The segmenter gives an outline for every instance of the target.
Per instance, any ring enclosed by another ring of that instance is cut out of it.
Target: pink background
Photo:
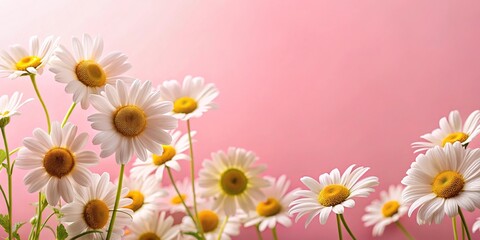
[[[409,144],[438,126],[438,120],[456,108],[465,117],[480,106],[480,1],[417,1],[410,3],[403,1],[156,1],[46,1],[0,2],[1,37],[0,48],[4,49],[15,43],[26,45],[31,35],[47,36],[53,34],[62,37],[61,43],[71,49],[70,36],[79,36],[84,32],[104,37],[105,51],[119,50],[127,54],[134,68],[128,74],[152,82],[156,85],[167,79],[181,79],[188,74],[203,76],[217,85],[221,93],[217,101],[219,109],[193,121],[193,128],[199,131],[195,148],[198,164],[213,151],[238,146],[253,150],[268,167],[267,174],[276,176],[287,174],[296,188],[301,186],[299,178],[306,175],[315,177],[336,167],[342,171],[352,163],[372,167],[368,174],[379,176],[381,184],[369,199],[358,199],[356,208],[347,210],[345,217],[359,239],[371,239],[371,228],[364,228],[360,219],[366,205],[391,184],[399,183],[415,156]],[[15,117],[7,129],[11,148],[19,146],[23,138],[29,136],[35,127],[45,128],[45,120],[39,102],[35,101],[24,108],[21,116]],[[54,120],[61,120],[71,103],[71,97],[63,91],[64,86],[52,80],[53,75],[48,72],[39,78],[39,85]],[[332,214],[325,227],[315,221],[304,231],[304,219],[289,229],[279,227],[280,239],[333,239],[337,237],[335,218]],[[15,170],[14,221],[29,220],[35,209],[26,203],[35,201],[37,194],[27,194],[23,181],[24,170]],[[452,239],[451,221],[447,219],[440,225],[417,227],[414,218],[405,217],[401,220],[417,239]],[[2,79],[0,94],[10,94],[15,90],[24,92],[27,97],[36,97],[27,78],[12,80]],[[92,137],[95,132],[89,128],[85,117],[94,111],[77,108],[70,119]],[[102,160],[95,172],[109,171],[116,178],[118,169],[112,158]],[[403,239],[402,233],[390,225],[382,239]],[[249,229],[236,239],[245,239],[255,236]],[[480,213],[466,213],[470,225]],[[6,183],[3,171],[0,181],[4,187]],[[47,229],[44,239],[52,238]],[[0,211],[5,212],[4,204],[0,203]],[[22,231],[25,238],[29,226]],[[98,146],[88,146],[98,152]],[[471,146],[478,146],[478,138]]]

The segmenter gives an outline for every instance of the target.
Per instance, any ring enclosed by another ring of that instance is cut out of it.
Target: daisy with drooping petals
[[[202,162],[203,167],[199,172],[199,186],[203,188],[202,195],[205,197],[216,197],[215,204],[215,210],[219,210],[224,211],[226,215],[231,216],[235,214],[237,206],[246,212],[255,209],[254,199],[263,199],[264,195],[260,189],[269,186],[269,182],[258,175],[265,170],[265,166],[251,166],[258,160],[253,152],[244,149],[231,147],[227,153],[220,151],[211,154],[212,160],[206,160]]]
[[[103,42],[101,38],[97,37],[93,39],[88,35],[84,33],[82,41],[75,37],[72,40],[74,55],[64,47],[60,46],[56,52],[50,63],[51,67],[50,69],[55,75],[55,81],[67,84],[65,90],[69,93],[73,94],[73,102],[80,103],[83,109],[89,108],[89,94],[98,94],[103,91],[106,84],[110,84],[114,85],[116,80],[120,79],[126,81],[130,81],[134,79],[121,75],[131,68],[130,64],[126,62],[128,57],[122,53],[118,52],[114,52],[102,57],[103,47]]]
[[[101,240],[105,238],[109,224],[111,220],[115,201],[117,187],[110,181],[109,173],[103,173],[101,176],[97,174],[92,174],[92,184],[87,188],[80,187],[75,189],[76,193],[74,201],[65,205],[60,209],[63,216],[60,221],[65,224],[69,238],[76,236],[85,232],[95,230],[103,232],[101,233],[93,233],[85,235],[77,239],[92,240]],[[125,208],[119,208],[116,217],[112,232],[112,239],[120,239],[123,234],[123,228],[131,223],[133,210]],[[125,206],[132,203],[132,199],[128,198],[120,198],[119,206]],[[122,188],[121,196],[125,196],[128,192],[128,188]]]
[[[2,122],[7,121],[4,123],[8,124],[10,116],[18,115],[20,114],[19,109],[21,107],[26,103],[29,102],[33,100],[32,98],[28,99],[23,102],[21,102],[23,94],[24,93],[14,92],[10,98],[8,95],[2,95],[0,98],[0,122]]]
[[[156,211],[148,214],[147,218],[143,218],[138,221],[134,221],[132,225],[128,227],[130,232],[125,238],[125,240],[171,240],[175,239],[179,236],[180,232],[179,226],[174,226],[174,220],[172,216],[166,216],[165,212],[160,212]]]
[[[50,134],[38,128],[33,131],[33,137],[25,138],[23,142],[24,146],[20,151],[16,161],[15,166],[23,169],[34,169],[24,177],[24,183],[29,186],[27,190],[31,193],[43,190],[44,188],[47,201],[50,205],[55,206],[58,202],[60,197],[67,202],[73,202],[74,196],[73,184],[78,184],[82,186],[88,186],[92,183],[90,179],[92,173],[85,167],[97,164],[99,160],[98,156],[92,151],[81,151],[88,139],[88,133],[82,133],[77,136],[77,127],[70,123],[68,123],[62,128],[58,122],[52,123],[52,130]]]
[[[183,160],[190,160],[189,155],[182,153],[188,149],[189,149],[189,145],[188,134],[185,134],[182,136],[180,131],[175,130],[171,132],[172,140],[171,144],[167,145],[162,145],[163,153],[160,155],[150,153],[147,161],[143,161],[139,159],[135,161],[131,170],[132,175],[145,178],[153,173],[158,181],[162,181],[165,167],[171,168],[177,171],[180,171],[180,166],[178,161]],[[193,130],[191,134],[193,138],[193,136],[197,133]]]
[[[204,84],[204,79],[201,77],[186,76],[181,87],[177,80],[171,80],[163,82],[159,87],[159,92],[160,90],[162,100],[170,101],[174,103],[172,114],[178,119],[186,121],[193,117],[197,118],[202,116],[204,112],[216,107],[216,106],[212,101],[217,97],[219,93],[214,84]]]
[[[21,45],[14,45],[10,47],[10,53],[3,50],[0,53],[0,77],[5,77],[7,76],[12,79],[22,76],[32,74],[41,74],[44,66],[48,63],[53,52],[58,44],[59,38],[52,36],[47,37],[40,46],[39,40],[37,36],[30,37],[30,51],[25,50]]]
[[[462,120],[460,115],[458,111],[453,111],[449,113],[448,119],[444,117],[440,119],[439,124],[440,128],[435,130],[431,133],[426,134],[420,137],[423,138],[429,142],[416,142],[412,144],[412,148],[419,148],[414,151],[417,152],[427,150],[436,146],[444,147],[448,143],[460,142],[464,145],[466,145],[472,141],[480,132],[480,111],[476,110],[470,114],[462,128]]]
[[[307,214],[309,215],[304,227],[306,228],[315,216],[319,215],[320,224],[325,224],[332,210],[338,216],[342,216],[345,207],[352,208],[355,204],[354,197],[366,197],[375,190],[372,187],[379,185],[378,178],[372,176],[359,180],[370,168],[360,167],[353,169],[355,165],[351,165],[341,176],[338,169],[331,170],[330,174],[325,173],[320,176],[318,182],[314,179],[310,177],[302,177],[301,180],[310,190],[299,190],[294,194],[302,198],[294,200],[291,204],[289,212],[292,214],[299,213],[294,221],[298,221],[303,216]]]
[[[162,144],[171,144],[172,137],[165,131],[177,128],[177,120],[171,116],[165,115],[172,110],[172,102],[159,101],[159,93],[152,90],[150,81],[141,82],[136,79],[128,89],[123,80],[118,80],[115,86],[111,85],[107,85],[101,95],[90,95],[90,99],[92,106],[100,112],[87,117],[93,129],[100,131],[92,140],[95,145],[101,144],[101,158],[107,157],[115,153],[115,157],[118,164],[125,164],[131,159],[134,153],[140,160],[145,161],[148,157],[147,150],[157,155],[161,155],[163,151]]]
[[[406,203],[411,203],[408,214],[410,217],[414,210],[418,208],[417,221],[420,224],[440,223],[446,214],[452,218],[458,215],[462,208],[471,211],[480,206],[480,149],[465,149],[459,141],[453,144],[447,143],[444,148],[437,146],[429,150],[424,154],[418,155],[415,161],[407,172],[407,176],[403,178],[402,182],[406,187],[402,194],[403,198]]]
[[[264,177],[272,184],[268,187],[262,189],[266,197],[266,198],[261,201],[257,201],[256,212],[250,213],[245,224],[245,228],[259,224],[259,230],[264,231],[267,227],[271,229],[275,228],[277,223],[289,228],[292,224],[288,210],[289,205],[296,197],[293,193],[296,189],[287,193],[290,183],[284,174],[277,179],[270,177]]]
[[[167,193],[166,197],[159,199],[160,203],[159,209],[163,211],[168,211],[171,213],[182,212],[186,213],[186,209],[182,204],[182,198],[185,203],[187,207],[191,208],[193,205],[193,199],[191,183],[188,178],[184,178],[182,181],[178,181],[175,183],[180,193],[180,197],[176,192],[173,185],[166,186],[165,189]],[[197,197],[197,202],[201,203],[202,199]]]
[[[391,185],[388,190],[388,192],[384,191],[380,192],[380,199],[372,201],[372,203],[365,209],[367,213],[362,217],[366,227],[370,226],[375,225],[372,232],[373,236],[380,236],[383,234],[385,227],[392,223],[401,224],[397,221],[408,211],[408,205],[404,203],[402,196],[403,186],[401,185],[395,186]],[[398,227],[403,228],[403,225]]]

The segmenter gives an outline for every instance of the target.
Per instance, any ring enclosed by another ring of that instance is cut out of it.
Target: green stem
[[[34,238],[35,240],[40,239],[41,228],[42,222],[42,215],[44,208],[45,210],[44,204],[45,198],[44,200],[44,196],[40,191],[39,194],[38,211],[38,215],[36,223]]]
[[[2,186],[0,184],[0,190],[4,198],[6,205],[7,209],[9,209],[9,206],[8,199],[4,190]]]
[[[38,87],[36,83],[36,76],[37,75],[33,74],[28,75],[30,76],[32,84],[42,106],[45,113],[48,127],[48,133],[50,133],[51,129],[51,123],[49,114],[47,108],[39,91]]]
[[[340,218],[345,228],[353,240],[357,240],[356,239],[352,232],[348,226],[344,218],[343,214],[339,214],[340,216]]]
[[[61,127],[63,128],[67,122],[70,116],[75,108],[77,103],[75,102],[73,102],[65,116],[62,122]]]
[[[410,240],[414,240],[414,239],[411,235],[406,229],[400,222],[401,221],[396,221],[395,224],[402,232],[406,237],[406,238]]]
[[[261,232],[259,228],[259,224],[258,224],[255,226],[258,239],[259,240],[263,240],[263,238],[261,234]]]
[[[337,222],[337,226],[338,230],[339,240],[343,240],[341,225],[341,222],[339,214],[336,215]]]
[[[277,236],[276,226],[272,229],[272,233],[274,240],[278,240],[278,234]]]
[[[452,217],[452,223],[454,238],[454,240],[458,240],[457,226],[455,225],[457,225],[456,222],[456,217]]]
[[[9,239],[13,239],[12,236],[12,230],[13,232],[12,225],[12,216],[13,218],[12,209],[12,169],[14,168],[11,168],[10,156],[7,139],[5,129],[5,127],[1,127],[1,130],[4,143],[5,151],[6,151],[7,167],[8,188],[8,205],[9,225]]]
[[[181,202],[185,208],[187,213],[191,218],[197,226],[196,221],[194,217],[186,204],[181,194],[176,185],[172,175],[170,167],[166,166],[167,171],[171,182],[177,194],[181,200]]]
[[[119,203],[122,187],[123,178],[125,165],[123,164],[121,164],[121,166],[119,176],[118,186],[117,191],[116,198],[112,215],[110,223],[108,229],[106,240],[110,240],[113,230],[115,220]]]
[[[221,240],[222,238],[223,233],[229,218],[229,216],[226,216],[222,224],[219,232],[217,238],[217,240]]]
[[[468,240],[471,240],[471,236],[469,231],[468,230],[468,229],[465,218],[463,214],[463,212],[462,212],[460,207],[458,207],[458,211],[461,218],[462,224],[466,231],[467,237]]]
[[[52,216],[56,214],[55,213],[51,213],[47,218],[41,227],[41,230],[44,228]]]
[[[195,169],[194,164],[193,143],[191,133],[190,120],[187,120],[187,125],[189,144],[191,169],[191,178],[192,186],[193,204],[193,208],[195,215],[195,219],[199,219],[198,215],[197,204],[196,196],[195,183]],[[200,221],[194,221],[197,222],[197,227],[201,236],[204,238],[203,226],[198,222]]]

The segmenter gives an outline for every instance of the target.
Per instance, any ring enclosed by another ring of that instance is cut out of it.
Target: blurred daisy
[[[132,225],[128,226],[130,232],[125,238],[125,240],[171,240],[175,239],[179,236],[180,232],[179,226],[173,226],[174,220],[172,216],[166,217],[165,211],[161,213],[157,211],[148,213],[147,217],[143,218],[139,221],[134,221]]]
[[[78,184],[82,186],[89,186],[91,183],[91,172],[85,167],[97,164],[99,160],[98,156],[92,151],[81,151],[88,139],[88,133],[82,133],[76,137],[77,127],[70,123],[68,123],[62,128],[58,122],[52,123],[52,130],[50,134],[38,128],[33,131],[33,137],[29,137],[24,139],[23,143],[25,147],[20,150],[16,161],[15,166],[24,169],[34,169],[24,177],[24,183],[29,186],[27,190],[31,193],[44,189],[48,203],[53,206],[57,204],[60,197],[67,202],[71,202],[74,198],[73,184]]]
[[[65,90],[69,93],[73,94],[73,102],[80,103],[83,109],[89,108],[89,94],[98,94],[104,90],[106,84],[110,84],[114,85],[116,80],[120,79],[126,81],[130,81],[134,79],[127,77],[121,75],[131,68],[130,64],[126,62],[128,57],[120,52],[114,52],[102,57],[103,47],[103,42],[101,38],[97,37],[93,39],[88,35],[84,33],[82,41],[75,37],[72,40],[74,54],[61,45],[50,62],[51,67],[50,69],[55,75],[55,81],[67,84]]]
[[[380,200],[375,200],[365,209],[367,213],[361,218],[365,222],[365,226],[370,226],[375,225],[373,229],[373,236],[380,236],[383,234],[385,227],[392,223],[396,223],[408,210],[408,205],[404,203],[402,196],[403,186],[401,185],[395,186],[391,185],[388,190],[388,192],[384,191],[380,192]]]
[[[134,162],[133,167],[131,170],[131,174],[139,177],[144,178],[154,173],[157,181],[162,181],[164,172],[166,166],[177,171],[180,171],[180,166],[178,161],[183,160],[190,160],[189,155],[182,153],[188,149],[189,149],[189,145],[188,134],[181,135],[181,132],[175,130],[171,132],[172,140],[171,144],[167,145],[162,145],[163,153],[160,155],[149,153],[149,158],[145,161],[138,159]],[[197,133],[192,130],[192,137]]]
[[[448,119],[444,117],[440,119],[439,124],[440,128],[435,130],[431,133],[426,134],[420,137],[428,141],[429,142],[414,142],[412,145],[413,148],[419,148],[414,151],[419,152],[438,146],[444,147],[448,143],[460,142],[464,145],[466,145],[476,137],[480,132],[480,111],[478,110],[471,113],[462,128],[462,120],[459,112],[455,110],[449,113]]]
[[[166,186],[164,189],[168,192],[166,197],[159,199],[160,203],[159,209],[164,211],[168,211],[171,213],[181,212],[186,213],[186,209],[182,204],[182,199],[190,209],[193,205],[193,200],[191,183],[188,178],[184,178],[183,181],[178,181],[175,183],[180,193],[180,197],[176,192],[173,185]],[[197,197],[197,202],[201,203],[202,199]]]
[[[263,201],[257,201],[256,212],[250,213],[246,220],[245,227],[253,226],[259,224],[259,230],[264,231],[267,227],[271,229],[275,228],[277,223],[289,228],[292,224],[288,210],[289,204],[296,198],[293,194],[297,189],[287,193],[290,183],[284,174],[277,179],[270,177],[265,178],[272,184],[268,187],[262,189],[266,197]]]
[[[214,84],[204,84],[204,79],[200,77],[185,76],[182,87],[176,80],[171,80],[163,82],[159,87],[162,100],[170,101],[174,103],[172,114],[178,119],[186,121],[193,117],[197,118],[202,116],[203,113],[217,106],[212,101],[217,97],[219,93]]]
[[[166,196],[166,191],[160,188],[160,183],[152,176],[142,179],[130,176],[130,178],[124,176],[123,182],[123,186],[129,189],[129,191],[125,197],[133,200],[132,204],[122,207],[130,209],[134,212],[133,217],[134,222],[142,218],[148,217],[158,209],[160,205],[158,199]]]
[[[299,213],[294,221],[298,221],[304,215],[309,214],[305,227],[307,227],[314,217],[319,214],[319,219],[321,224],[325,224],[332,210],[336,214],[344,214],[344,207],[351,208],[355,205],[354,197],[366,197],[375,190],[372,187],[379,185],[378,178],[372,176],[359,180],[369,169],[365,167],[359,167],[353,170],[355,165],[351,165],[341,176],[338,169],[331,170],[330,174],[325,173],[320,176],[318,182],[314,179],[310,177],[302,177],[301,180],[310,190],[299,190],[294,194],[303,198],[295,200],[291,203],[289,212],[292,214]]]
[[[418,208],[417,221],[420,224],[429,223],[440,223],[446,214],[450,217],[455,217],[458,213],[460,208],[472,211],[480,206],[480,149],[465,149],[460,142],[455,142],[452,146],[449,142],[444,148],[437,146],[431,149],[424,154],[418,155],[415,161],[407,172],[407,176],[403,178],[402,182],[406,187],[402,194],[403,198],[406,203],[411,203],[408,214],[410,217],[414,210]]]
[[[480,218],[477,218],[474,224],[473,225],[473,232],[476,232],[479,228],[480,230]]]
[[[215,197],[215,210],[222,210],[226,215],[230,216],[236,213],[237,206],[246,212],[255,209],[255,205],[253,201],[256,199],[263,199],[264,195],[260,189],[269,186],[269,182],[258,175],[265,170],[265,166],[251,166],[257,159],[253,152],[238,148],[229,148],[227,153],[220,151],[212,154],[212,160],[207,160],[203,161],[203,167],[199,172],[199,185],[203,190],[202,195],[205,197]]]
[[[30,37],[30,51],[25,50],[21,45],[14,45],[10,47],[10,53],[3,50],[0,53],[0,77],[7,77],[12,79],[29,74],[41,74],[43,71],[43,67],[48,63],[53,52],[58,44],[59,38],[52,36],[47,37],[40,46],[39,40],[37,36]]]
[[[159,101],[159,93],[152,90],[150,81],[141,82],[136,79],[128,89],[123,80],[118,80],[115,86],[111,85],[107,85],[104,92],[99,95],[90,95],[90,100],[94,108],[100,112],[87,117],[93,129],[100,131],[92,140],[95,145],[101,144],[101,157],[105,158],[115,153],[115,157],[118,164],[124,164],[130,161],[134,153],[140,160],[145,161],[148,157],[147,150],[161,156],[163,151],[162,144],[171,144],[172,137],[165,131],[177,128],[177,121],[174,117],[164,115],[172,110],[172,103],[164,101]]]
[[[20,115],[19,108],[23,106],[24,104],[33,100],[32,98],[28,99],[23,102],[21,102],[24,93],[14,92],[10,98],[8,95],[2,95],[0,98],[0,122],[5,123],[4,125],[8,124],[9,120],[10,117],[16,115]]]
[[[103,233],[91,233],[78,238],[86,240],[90,239],[97,240],[105,239],[113,210],[116,196],[117,188],[114,184],[110,182],[110,178],[108,173],[103,173],[101,176],[97,174],[92,174],[92,185],[87,188],[77,187],[74,201],[63,206],[61,209],[63,216],[60,221],[65,224],[69,237],[73,237],[85,232],[95,230],[101,231]],[[132,222],[131,214],[133,214],[132,210],[124,208],[119,208],[116,217],[114,227],[112,231],[112,239],[119,239],[123,234],[123,228]],[[121,207],[131,204],[132,200],[128,198],[121,198],[119,203]],[[125,196],[128,192],[128,188],[122,188],[121,196]]]

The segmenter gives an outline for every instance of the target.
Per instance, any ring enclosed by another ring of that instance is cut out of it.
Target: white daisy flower
[[[121,76],[132,67],[127,61],[127,56],[119,52],[114,52],[102,57],[103,47],[103,40],[99,37],[92,39],[92,37],[84,33],[82,41],[75,37],[72,40],[74,54],[61,45],[50,62],[51,67],[50,69],[55,75],[55,81],[67,84],[65,89],[67,93],[73,94],[73,102],[80,103],[83,109],[89,108],[89,94],[98,94],[105,89],[106,84],[110,84],[114,85],[116,80],[120,79],[126,81],[134,80],[129,77]]]
[[[475,232],[480,229],[480,216],[479,219],[478,217],[473,225],[473,232]]]
[[[111,85],[107,85],[104,92],[99,95],[90,95],[90,99],[92,106],[100,112],[87,117],[93,129],[100,131],[92,140],[95,145],[101,144],[101,151],[100,155],[103,159],[115,153],[115,157],[118,164],[125,164],[131,159],[134,153],[140,159],[144,161],[148,158],[147,150],[161,156],[163,151],[162,144],[171,144],[172,137],[165,130],[171,130],[176,128],[178,123],[176,119],[165,114],[171,111],[173,103],[159,100],[159,93],[152,90],[150,81],[141,82],[136,79],[128,89],[123,80],[118,80],[115,86]]]
[[[204,84],[204,79],[201,77],[186,76],[181,87],[177,80],[171,80],[163,82],[159,87],[159,92],[160,90],[162,100],[170,101],[174,103],[172,114],[178,119],[186,121],[193,117],[197,118],[202,116],[206,112],[211,109],[217,107],[212,101],[217,97],[219,93],[214,84]]]
[[[180,232],[179,226],[174,226],[174,220],[172,216],[166,216],[165,212],[154,211],[149,213],[147,218],[143,218],[139,221],[134,221],[132,225],[128,226],[129,230],[129,234],[125,238],[125,240],[171,240],[175,239],[179,236]]]
[[[20,115],[19,108],[23,106],[24,104],[33,100],[32,98],[27,99],[23,102],[21,101],[24,93],[14,92],[10,98],[8,95],[2,95],[0,98],[0,121],[2,122],[7,121],[4,123],[8,124],[9,120],[10,117],[16,115]]]
[[[465,149],[459,141],[453,144],[447,143],[444,148],[437,146],[429,150],[424,154],[419,154],[407,172],[407,176],[403,178],[402,182],[406,187],[402,194],[403,198],[406,203],[411,203],[408,214],[410,217],[414,210],[418,208],[417,221],[420,224],[429,223],[440,223],[446,214],[450,217],[455,217],[458,213],[460,208],[472,211],[480,206],[480,149]]]
[[[157,180],[158,181],[162,181],[164,172],[166,166],[177,171],[180,171],[180,165],[178,161],[185,160],[190,160],[190,158],[186,153],[182,153],[189,149],[189,145],[188,134],[185,134],[182,136],[180,131],[175,130],[171,132],[172,140],[171,144],[167,145],[162,145],[163,153],[160,155],[149,153],[149,158],[145,161],[138,159],[134,162],[133,167],[131,170],[131,174],[139,177],[144,178],[152,174],[154,174]],[[193,130],[191,133],[192,137],[197,133]]]
[[[160,183],[152,176],[143,179],[131,176],[129,177],[124,177],[122,186],[128,188],[129,191],[125,198],[129,198],[133,200],[131,204],[127,206],[122,207],[130,209],[134,212],[133,217],[133,221],[135,222],[138,220],[149,216],[157,210],[160,207],[159,198],[166,196],[166,191],[160,188]]]
[[[365,167],[359,167],[353,170],[355,165],[351,165],[341,176],[338,169],[331,170],[330,174],[326,173],[319,176],[319,182],[310,177],[302,177],[301,180],[310,190],[298,190],[295,195],[302,197],[293,201],[290,205],[290,214],[299,213],[294,221],[298,221],[304,215],[309,214],[308,218],[305,224],[305,229],[317,214],[319,216],[319,220],[321,224],[325,224],[332,210],[336,214],[344,214],[344,207],[351,208],[355,205],[354,197],[367,197],[370,193],[374,191],[373,187],[379,184],[377,177],[372,176],[359,180],[369,169]]]
[[[90,179],[92,173],[85,167],[97,164],[99,160],[98,156],[92,151],[81,151],[88,139],[88,133],[82,133],[77,136],[77,127],[70,123],[68,123],[62,128],[57,121],[52,124],[52,130],[50,134],[38,128],[33,131],[33,137],[29,137],[24,139],[23,143],[25,147],[20,150],[16,161],[15,166],[24,169],[34,169],[24,177],[24,183],[29,186],[27,190],[31,193],[43,190],[45,190],[46,199],[50,205],[55,206],[58,202],[60,197],[67,202],[73,201],[74,197],[73,184],[78,184],[82,186],[88,186],[92,183]]]
[[[480,132],[480,111],[478,110],[471,113],[467,119],[462,128],[462,120],[459,112],[455,110],[449,113],[448,119],[444,117],[440,119],[439,124],[440,128],[435,130],[431,133],[426,134],[420,137],[428,141],[429,142],[414,142],[412,145],[413,148],[417,148],[414,153],[419,152],[438,146],[444,147],[448,143],[460,142],[464,145],[466,145],[472,141]]]
[[[189,208],[193,208],[193,198],[192,191],[191,182],[188,178],[184,178],[182,181],[178,181],[175,183],[180,193],[180,197],[177,193],[172,185],[167,186],[164,188],[167,193],[167,197],[159,199],[160,205],[159,209],[163,211],[168,211],[171,213],[181,212],[186,213],[186,210],[182,203],[182,199]],[[197,197],[197,203],[202,203],[203,199]]]
[[[91,175],[92,183],[88,188],[79,187],[75,189],[76,192],[74,201],[63,206],[61,209],[63,216],[60,221],[65,224],[69,237],[73,237],[85,232],[95,230],[103,232],[101,233],[94,233],[85,235],[77,239],[92,240],[98,240],[105,239],[111,219],[116,198],[117,188],[114,184],[110,182],[110,178],[108,173],[103,173],[102,175],[94,174]],[[118,208],[116,217],[112,232],[112,239],[120,239],[123,234],[123,228],[131,223],[133,211],[126,208]],[[132,203],[132,199],[128,198],[121,198],[119,202],[119,206],[125,206]],[[128,192],[128,188],[122,188],[121,196],[125,196]]]
[[[10,47],[10,53],[3,50],[0,53],[0,77],[7,77],[13,79],[23,75],[34,74],[41,74],[43,71],[43,67],[48,63],[53,52],[58,44],[59,38],[52,36],[47,37],[40,46],[39,40],[37,36],[32,36],[30,39],[30,51],[25,50],[21,45],[14,45]]]
[[[391,185],[387,191],[380,192],[380,199],[375,200],[365,209],[367,213],[362,217],[366,227],[370,226],[375,225],[372,232],[373,236],[380,236],[383,234],[385,227],[389,225],[398,221],[401,217],[407,213],[409,206],[404,203],[402,196],[403,186],[401,185],[395,186]]]
[[[255,205],[253,201],[256,199],[263,199],[264,195],[260,189],[269,186],[269,182],[258,175],[265,170],[266,166],[251,166],[258,160],[254,153],[240,148],[229,148],[227,153],[220,151],[211,154],[212,160],[206,160],[202,162],[203,167],[199,172],[199,178],[198,182],[200,187],[203,188],[202,195],[205,197],[215,197],[215,210],[222,210],[229,216],[236,214],[237,205],[246,212],[255,209]]]
[[[275,228],[277,223],[289,228],[292,224],[288,210],[289,205],[296,197],[293,193],[296,189],[287,193],[290,183],[284,174],[277,179],[270,177],[265,177],[271,184],[269,187],[262,189],[266,197],[263,201],[257,201],[256,211],[250,213],[244,225],[246,227],[254,226],[259,224],[259,230],[264,231],[267,227],[271,229]]]

